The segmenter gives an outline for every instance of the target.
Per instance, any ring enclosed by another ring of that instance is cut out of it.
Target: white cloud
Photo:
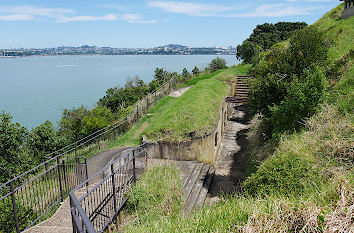
[[[76,16],[68,17],[64,16],[59,18],[56,22],[63,23],[67,22],[82,21],[103,21],[101,20],[109,21],[113,21],[118,19],[117,15],[109,14],[108,15],[102,16]]]
[[[159,22],[156,20],[145,20],[143,16],[139,14],[123,14],[121,18],[129,23],[142,23],[149,24]]]
[[[105,8],[112,9],[113,9],[121,11],[125,11],[127,10],[125,6],[114,4],[102,4],[98,6]]]
[[[99,16],[78,16],[73,14],[77,13],[72,9],[58,8],[46,8],[31,6],[17,6],[13,7],[0,7],[0,16],[0,20],[14,21],[33,20],[37,19],[38,20],[43,18],[48,18],[53,20],[56,22],[63,22],[84,21],[110,20],[115,20],[117,17],[113,15]],[[1,15],[1,13],[6,13],[11,15]]]
[[[12,14],[10,15],[0,15],[0,20],[5,21],[27,21],[32,20],[35,18],[29,15],[21,14]]]
[[[38,16],[43,16],[53,18],[59,17],[65,14],[72,13],[76,12],[71,9],[57,8],[44,8],[29,6],[18,6],[14,7],[0,7],[0,13],[7,13],[18,14],[29,15],[33,17]]]
[[[59,8],[43,8],[31,6],[17,6],[15,7],[0,7],[0,20],[5,21],[20,21],[39,20],[44,18],[48,18],[58,23],[78,22],[87,21],[110,21],[121,20],[125,21],[129,23],[156,23],[158,20],[146,20],[142,15],[138,14],[125,14],[121,15],[109,14],[102,16],[81,15],[77,15],[75,11],[71,9]],[[111,7],[113,5],[108,5]]]
[[[318,7],[306,7],[293,5],[297,2],[296,0],[287,0],[291,5],[287,4],[266,4],[260,5],[252,10],[244,13],[245,10],[250,9],[250,5],[247,7],[241,5],[236,7],[237,6],[226,6],[210,4],[202,4],[185,2],[169,1],[165,2],[159,1],[152,1],[147,4],[152,7],[158,8],[164,11],[168,12],[177,13],[195,16],[204,16],[227,17],[279,17],[301,15],[305,15],[310,14],[312,10],[320,8]],[[322,1],[320,0],[308,0],[311,1]]]
[[[317,7],[300,7],[290,6],[283,4],[266,4],[256,7],[254,11],[250,11],[245,13],[241,13],[225,15],[222,17],[278,17],[291,16],[302,15],[306,15],[310,14],[312,10],[317,9],[319,8]]]
[[[221,12],[234,9],[234,7],[229,7],[220,5],[208,4],[203,4],[184,2],[169,1],[165,2],[159,1],[152,1],[148,3],[149,6],[159,8],[163,10],[168,12],[185,14],[195,16],[214,16]]]

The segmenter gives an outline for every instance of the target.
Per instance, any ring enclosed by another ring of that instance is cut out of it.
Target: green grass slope
[[[331,11],[324,15],[321,19],[316,22],[313,26],[318,28],[320,31],[324,32],[329,44],[328,58],[329,68],[331,72],[329,77],[327,77],[331,89],[329,98],[331,103],[337,105],[340,112],[344,113],[353,112],[354,110],[354,93],[353,89],[354,85],[354,68],[353,64],[354,58],[354,44],[353,40],[354,36],[354,16],[344,20],[341,19],[341,14],[343,7],[343,3]]]
[[[353,53],[354,17],[344,20],[340,19],[342,4],[325,15],[311,27],[317,27],[326,34],[329,48],[327,83],[328,95],[321,111],[306,121],[306,130],[288,135],[282,135],[275,148],[269,149],[267,145],[260,145],[253,156],[258,160],[264,160],[246,180],[244,184],[244,193],[228,197],[189,216],[184,216],[181,212],[174,215],[160,215],[160,221],[153,224],[145,223],[129,228],[128,232],[353,232],[354,194],[354,148],[353,79]],[[255,122],[252,127],[249,137],[254,137],[259,127]]]
[[[220,70],[210,74],[205,74],[191,79],[187,82],[186,87],[191,85],[190,89],[178,98],[166,97],[160,101],[150,110],[148,115],[144,117],[130,130],[125,134],[118,138],[110,147],[115,146],[129,146],[138,145],[141,141],[142,135],[146,135],[149,140],[156,141],[160,140],[173,141],[181,141],[192,136],[203,136],[211,132],[214,128],[218,120],[220,107],[230,90],[229,85],[223,81],[233,79],[240,74],[246,74],[250,65],[234,66],[224,70]]]

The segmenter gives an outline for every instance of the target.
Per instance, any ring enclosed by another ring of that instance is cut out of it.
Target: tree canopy
[[[243,59],[247,63],[251,63],[254,59],[259,53],[260,51],[264,51],[270,48],[275,44],[290,38],[294,31],[301,29],[308,25],[304,22],[279,22],[275,24],[266,23],[261,25],[257,25],[252,34],[242,44],[237,46],[237,51],[236,56],[239,60]]]

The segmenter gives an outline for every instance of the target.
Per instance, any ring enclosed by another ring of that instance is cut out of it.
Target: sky
[[[4,49],[15,48],[45,48],[63,46],[76,46],[87,45],[104,46],[120,48],[148,48],[172,43],[196,47],[231,46],[237,46],[251,34],[256,25],[266,23],[275,23],[281,21],[287,21],[294,22],[299,21],[312,24],[328,11],[339,4],[339,0],[288,0],[270,1],[250,0],[184,1],[141,0],[7,0],[0,0],[0,48]]]

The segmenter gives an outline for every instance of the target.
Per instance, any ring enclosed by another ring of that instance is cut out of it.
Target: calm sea
[[[155,67],[161,67],[171,71],[176,71],[180,73],[185,66],[190,71],[195,65],[203,69],[217,55],[180,55],[166,56],[162,55],[150,56],[141,56],[72,56],[36,57],[14,58],[0,58],[0,111],[9,112],[14,117],[13,121],[19,122],[27,128],[35,127],[47,120],[54,122],[58,121],[64,108],[68,108],[77,107],[81,105],[91,108],[105,93],[106,89],[119,85],[124,85],[127,79],[138,76],[146,82],[152,81]],[[218,56],[225,59],[228,65],[233,65],[239,63],[234,56]]]

